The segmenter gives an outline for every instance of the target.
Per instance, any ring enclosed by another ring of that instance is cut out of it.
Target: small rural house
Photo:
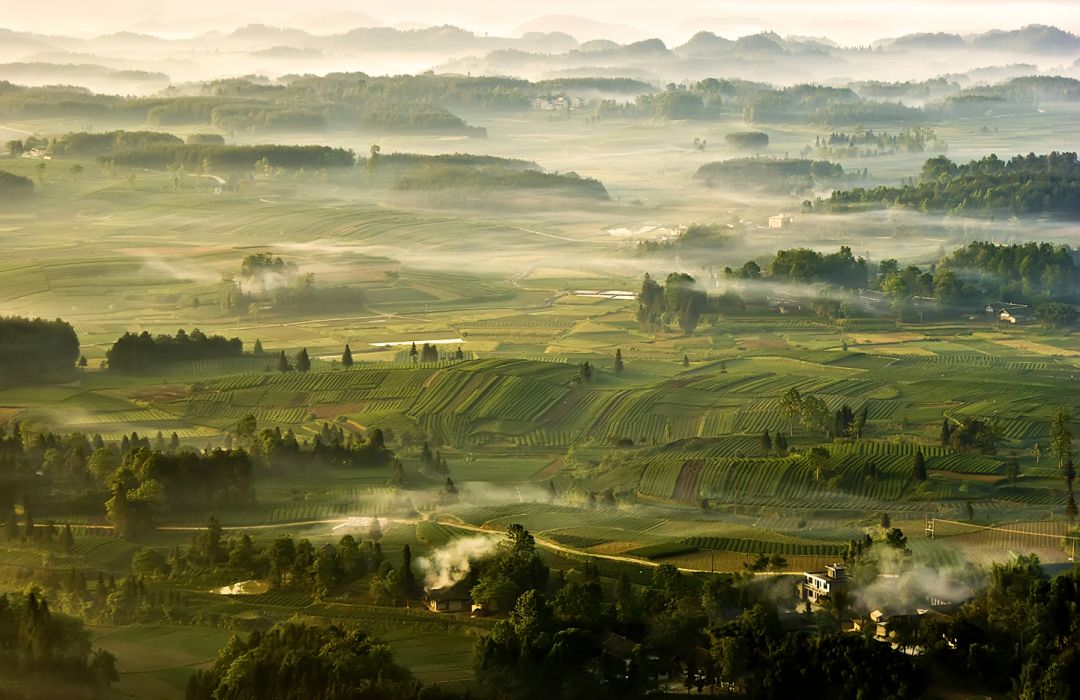
[[[800,599],[815,605],[822,605],[824,600],[833,593],[846,590],[847,584],[846,571],[843,563],[835,563],[827,566],[825,572],[806,572],[803,579],[798,586]]]
[[[450,586],[428,590],[425,594],[424,603],[429,610],[440,613],[449,612],[472,612],[472,600],[469,588],[463,581]]]

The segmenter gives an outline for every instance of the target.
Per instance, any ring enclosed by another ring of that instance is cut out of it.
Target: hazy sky
[[[631,26],[645,36],[658,36],[670,42],[682,41],[702,27],[730,37],[771,28],[782,34],[827,35],[843,43],[859,43],[915,31],[977,32],[992,28],[1014,28],[1031,23],[1052,24],[1080,34],[1080,0],[911,0],[827,0],[819,3],[806,0],[647,0],[397,0],[393,2],[365,0],[307,0],[301,3],[278,0],[186,0],[182,2],[153,0],[47,0],[23,2],[5,1],[0,26],[48,32],[104,33],[124,29],[178,33],[212,29],[229,31],[241,24],[255,22],[328,31],[355,27],[348,13],[366,14],[385,24],[454,24],[483,32],[506,35],[534,19],[557,13]]]

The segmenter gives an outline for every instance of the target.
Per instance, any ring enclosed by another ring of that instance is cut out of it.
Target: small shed
[[[470,612],[472,608],[472,600],[469,588],[463,581],[452,585],[428,590],[425,594],[424,602],[430,611],[439,613],[452,612]]]

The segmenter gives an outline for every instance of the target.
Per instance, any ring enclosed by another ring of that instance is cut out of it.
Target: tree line
[[[121,166],[163,169],[172,166],[178,166],[194,172],[204,169],[213,170],[251,170],[256,162],[265,160],[277,167],[314,169],[352,167],[355,163],[355,156],[351,150],[315,145],[216,145],[173,143],[157,143],[119,150],[97,157],[101,162]]]
[[[960,166],[943,156],[927,160],[917,179],[897,187],[881,186],[869,189],[836,190],[823,204],[829,211],[840,212],[887,207],[908,208],[926,212],[941,212],[985,216],[1004,214],[1019,216],[1042,214],[1060,216],[1072,219],[1080,217],[1080,166],[1075,152],[1042,154],[1017,155],[1005,162],[993,154]]]
[[[92,650],[89,632],[80,620],[65,615],[53,613],[48,602],[32,591],[24,595],[0,594],[0,693],[15,700],[33,697],[72,697],[107,698],[110,685],[119,680],[115,657],[102,649]]]
[[[707,294],[691,275],[684,273],[673,273],[668,274],[664,285],[660,285],[646,272],[638,299],[639,305],[636,319],[643,330],[659,330],[671,323],[676,323],[684,334],[692,334],[708,304]]]
[[[693,177],[711,187],[722,186],[745,188],[761,188],[779,192],[806,191],[817,185],[833,182],[846,176],[842,165],[830,161],[786,158],[752,157],[710,162],[699,167]]]
[[[58,319],[51,321],[39,318],[12,317],[0,317],[0,384],[62,378],[69,376],[73,372],[79,357],[79,339],[74,329],[68,322]]]
[[[147,330],[140,333],[126,332],[106,351],[106,359],[110,370],[129,373],[145,372],[173,362],[241,357],[243,353],[243,342],[238,338],[229,339],[219,335],[208,336],[197,328],[188,333],[181,328],[174,336],[164,335],[152,336]]]
[[[26,197],[32,195],[34,191],[34,182],[29,178],[9,172],[5,170],[0,170],[0,201],[16,201]]]

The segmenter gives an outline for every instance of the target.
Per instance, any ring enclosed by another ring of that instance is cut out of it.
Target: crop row
[[[839,556],[844,545],[829,543],[789,542],[767,541],[728,537],[704,536],[696,536],[682,540],[685,544],[704,550],[727,551],[751,554],[761,553],[800,556]]]

